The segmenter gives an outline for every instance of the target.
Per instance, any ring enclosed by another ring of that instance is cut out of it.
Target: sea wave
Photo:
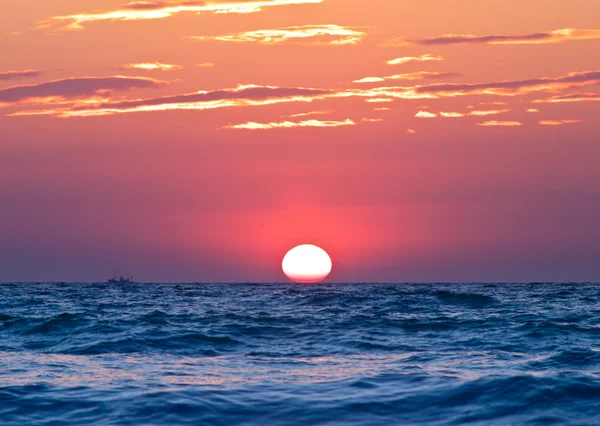
[[[0,284],[0,425],[151,425],[178,424],[243,425],[267,424],[356,425],[423,424],[443,425],[600,424],[597,401],[600,396],[600,285],[553,284],[317,285],[215,285],[207,284],[147,285],[62,284]]]

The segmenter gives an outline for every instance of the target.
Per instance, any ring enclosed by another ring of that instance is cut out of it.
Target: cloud
[[[474,110],[469,112],[468,115],[471,116],[484,116],[495,115],[510,112],[510,110],[508,109],[502,109],[498,110]]]
[[[129,3],[125,5],[124,9],[133,10],[154,10],[161,9],[167,6],[167,2],[151,1],[135,1]]]
[[[217,66],[215,65],[217,64],[208,62],[206,63],[197,64],[196,63],[195,68],[207,68]]]
[[[476,117],[494,115],[505,113],[511,111],[508,109],[504,109],[500,110],[478,110],[470,111],[466,113],[456,112],[446,112],[434,113],[426,111],[419,111],[414,117],[421,118],[435,118],[439,117],[446,118],[462,118],[470,116],[474,116]]]
[[[317,111],[312,111],[301,113],[291,114],[284,117],[293,118],[304,117],[308,116],[317,115],[327,115],[332,113],[336,111],[334,110],[321,110]]]
[[[95,100],[87,104],[17,112],[10,114],[13,116],[48,115],[65,118],[72,117],[86,117],[139,112],[165,111],[176,110],[206,110],[219,108],[267,105],[295,102],[309,102],[326,99],[359,97],[370,100],[417,99],[435,99],[436,95],[426,94],[416,94],[413,88],[399,87],[381,87],[366,89],[348,89],[342,90],[307,88],[298,87],[284,88],[273,86],[241,85],[235,88],[210,91],[205,91],[153,98],[99,102]]]
[[[390,60],[389,59],[386,63],[390,65],[395,65],[412,63],[419,62],[440,61],[444,60],[444,56],[438,55],[424,54],[419,56],[414,57],[414,56],[401,57]]]
[[[584,122],[580,120],[540,120],[539,123],[541,125],[553,126],[557,126],[567,124],[578,124]]]
[[[508,105],[508,103],[503,101],[493,101],[489,102],[479,102],[480,105]]]
[[[454,84],[450,83],[436,84],[415,87],[415,93],[424,93],[435,94],[441,96],[455,96],[479,94],[506,96],[510,96],[521,95],[538,91],[553,91],[567,88],[583,86],[587,85],[600,84],[600,71],[571,72],[566,76],[553,78],[547,77],[519,80],[511,80],[487,83],[464,83]]]
[[[477,123],[478,126],[489,127],[496,127],[494,126],[503,127],[513,127],[522,126],[522,122],[512,121],[499,121],[491,120],[493,121],[489,121],[481,123]]]
[[[353,120],[348,119],[341,121],[322,121],[313,119],[304,121],[294,122],[289,121],[265,123],[250,122],[242,124],[225,126],[224,128],[229,129],[263,130],[283,128],[312,127],[329,127],[352,126],[356,124]]]
[[[406,132],[406,134],[411,135],[417,134],[416,133],[416,131],[412,129],[407,129]]]
[[[42,72],[35,70],[24,70],[22,71],[12,71],[0,72],[0,81],[14,80],[19,79],[28,78],[32,78],[40,76]]]
[[[182,69],[183,67],[179,65],[169,64],[165,64],[158,62],[147,62],[143,63],[136,63],[124,65],[122,68],[125,69],[131,69],[151,71],[157,70],[162,71],[169,71]]]
[[[579,29],[567,28],[552,31],[535,33],[522,35],[488,35],[480,36],[469,34],[446,34],[438,37],[413,41],[403,40],[409,44],[432,45],[471,44],[538,44],[561,43],[576,40],[581,40],[600,39],[600,29]]]
[[[112,101],[88,105],[32,111],[26,111],[10,114],[14,116],[39,115],[50,115],[63,118],[100,116],[124,113],[181,110],[206,110],[229,107],[255,106],[294,102],[310,102],[317,99],[323,99],[328,96],[334,96],[337,92],[326,89],[294,88],[282,88],[271,86],[241,85],[236,88],[210,91],[200,91],[193,93],[142,99],[119,101]]]
[[[271,29],[251,31],[219,36],[195,36],[189,37],[190,39],[206,41],[208,40],[219,41],[245,43],[254,43],[274,45],[290,42],[304,42],[310,38],[309,44],[348,45],[359,43],[366,33],[351,28],[337,25],[305,25],[283,28]]]
[[[41,30],[85,30],[85,25],[91,22],[115,21],[152,20],[168,18],[181,13],[196,13],[209,12],[219,14],[246,14],[260,12],[265,8],[279,6],[309,4],[319,4],[325,0],[264,0],[234,1],[228,2],[206,1],[172,0],[174,1],[134,1],[120,9],[94,12],[85,12],[72,15],[56,16],[38,23],[37,28]]]
[[[57,80],[34,85],[13,86],[8,88],[0,89],[0,103],[14,103],[33,98],[52,98],[56,97],[60,99],[86,97],[96,95],[101,92],[114,91],[124,91],[133,89],[156,88],[169,84],[165,82],[149,78],[138,77],[134,77],[112,76],[114,77],[88,77]]]
[[[531,113],[537,113],[541,112],[537,109],[533,108],[528,108],[530,109],[526,109],[526,112]]]
[[[446,118],[461,118],[467,116],[463,113],[455,112],[440,112],[440,116]]]
[[[365,101],[369,103],[389,103],[394,101],[394,99],[390,98],[374,98],[370,99],[366,99]]]
[[[10,115],[18,116],[31,115],[50,115],[60,117],[80,117],[142,112],[181,110],[206,110],[218,108],[266,105],[295,102],[311,102],[319,100],[338,98],[363,98],[367,103],[390,102],[396,99],[411,100],[437,99],[448,97],[471,95],[490,95],[513,96],[522,95],[538,91],[556,91],[561,89],[600,83],[600,71],[587,71],[554,78],[545,77],[532,79],[470,84],[465,83],[455,84],[448,83],[410,86],[383,86],[364,89],[360,88],[332,89],[294,87],[283,88],[275,86],[241,85],[235,88],[196,92],[142,99],[118,100],[107,100],[100,102],[96,99],[91,99],[89,103],[81,103],[77,105],[57,106],[43,110],[33,110],[16,112]],[[1,97],[14,96],[14,93],[21,93],[18,97],[35,97],[35,94],[22,94],[29,91],[37,94],[45,89],[52,89],[49,93],[62,93],[67,89],[78,92],[77,96],[94,95],[99,90],[119,90],[119,84],[127,88],[144,87],[156,87],[167,83],[152,79],[117,77],[102,79],[75,79],[55,82],[37,86],[25,86],[0,90],[0,103],[7,102]],[[491,115],[492,112],[478,112],[464,115]],[[498,114],[504,111],[494,109]],[[53,86],[61,86],[59,91]]]
[[[415,116],[417,118],[434,118],[438,116],[437,114],[425,111],[418,111]]]
[[[402,74],[380,77],[366,77],[352,82],[357,83],[371,83],[382,82],[386,80],[428,80],[435,79],[450,78],[454,77],[461,76],[461,74],[452,72],[446,72],[442,73],[436,72],[419,71],[417,72]]]
[[[585,102],[600,102],[600,95],[593,93],[587,92],[583,93],[579,92],[565,95],[555,96],[549,98],[543,99],[539,99],[532,102],[536,103],[562,103]]]
[[[379,108],[374,108],[373,111],[389,111],[392,109],[390,108],[385,107],[381,107]]]

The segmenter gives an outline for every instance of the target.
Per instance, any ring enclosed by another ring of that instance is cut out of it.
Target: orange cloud
[[[438,96],[448,97],[479,94],[506,96],[522,95],[538,91],[552,91],[581,86],[600,84],[600,71],[588,71],[571,73],[566,76],[551,78],[547,77],[519,80],[511,80],[487,83],[462,83],[456,84],[446,83],[421,86],[416,86],[414,89],[416,93],[424,93],[435,94]]]
[[[203,63],[199,64],[197,64],[196,63],[195,68],[207,68],[216,66],[216,64],[214,63]]]
[[[43,98],[54,99],[64,99],[86,97],[94,96],[101,93],[105,94],[111,91],[124,91],[133,89],[152,88],[156,88],[166,86],[167,82],[149,78],[135,77],[114,76],[112,77],[88,77],[57,80],[34,85],[15,86],[7,88],[0,89],[0,103],[15,103],[30,99],[39,99]]]
[[[391,102],[396,99],[410,100],[436,99],[469,95],[489,95],[512,96],[522,95],[538,91],[557,91],[563,89],[600,83],[600,71],[587,71],[554,78],[545,77],[522,80],[514,80],[486,83],[465,83],[453,84],[449,83],[409,86],[384,86],[365,89],[351,88],[337,90],[333,89],[305,88],[300,87],[284,88],[273,86],[246,85],[235,88],[210,91],[202,91],[154,98],[99,102],[97,98],[90,101],[88,105],[75,105],[38,111],[25,111],[13,113],[12,115],[51,115],[59,117],[76,117],[173,110],[205,110],[218,108],[265,105],[294,102],[311,102],[319,100],[338,98],[363,98],[367,102]],[[112,84],[126,82],[127,87],[139,84],[143,87],[155,87],[166,82],[137,77],[128,79],[124,77],[112,77]],[[101,79],[75,79],[70,83],[63,83],[74,88],[79,85],[98,84]],[[482,116],[502,113],[505,110],[483,110],[463,115]],[[7,89],[0,90],[0,103],[6,102],[2,97]],[[87,95],[98,95],[95,92]]]
[[[522,122],[512,121],[499,121],[491,120],[493,121],[489,121],[481,123],[477,123],[478,126],[491,127],[497,126],[502,127],[511,127],[522,126]]]
[[[600,102],[600,95],[593,93],[588,92],[584,93],[579,92],[566,95],[556,96],[544,99],[535,100],[534,103],[562,103],[585,102]]]
[[[233,42],[271,44],[280,44],[288,42],[302,42],[310,38],[310,44],[346,45],[357,44],[365,35],[365,33],[351,28],[337,25],[305,25],[292,27],[242,32],[234,34],[218,36],[193,36],[188,38],[198,40],[211,40]]]
[[[437,114],[425,111],[418,111],[415,116],[417,118],[434,118],[438,116]]]
[[[261,11],[265,8],[279,6],[323,3],[324,0],[258,0],[223,2],[208,1],[173,0],[168,2],[135,1],[117,10],[94,12],[86,12],[72,15],[56,16],[38,23],[37,28],[43,30],[51,30],[55,29],[66,30],[83,30],[89,22],[113,21],[148,20],[164,19],[178,14],[188,12],[195,13],[209,12],[221,14],[247,14]]]
[[[578,124],[583,122],[580,120],[540,120],[539,123],[541,125],[553,126],[557,126],[567,124]]]
[[[42,115],[49,115],[63,118],[101,116],[125,113],[182,110],[206,110],[230,107],[253,106],[295,102],[310,102],[317,99],[323,99],[337,95],[337,92],[326,89],[294,88],[281,88],[272,86],[242,85],[236,88],[211,91],[200,91],[191,93],[153,98],[118,101],[112,101],[86,106],[76,106],[33,111],[24,111],[11,114],[13,116]],[[2,101],[2,91],[0,91],[0,101]]]
[[[386,63],[390,65],[395,65],[413,63],[418,62],[440,61],[444,60],[443,56],[427,54],[425,54],[415,57],[414,56],[400,57],[395,59],[389,60]]]
[[[493,101],[489,102],[479,102],[480,105],[506,105],[509,103],[502,101]]]
[[[476,116],[474,117],[482,116],[495,115],[505,113],[511,111],[508,109],[504,109],[500,110],[478,110],[470,111],[466,113],[456,112],[440,112],[439,114],[425,111],[419,111],[414,117],[421,118],[435,118],[439,117],[446,118],[463,118],[469,116]]]
[[[287,121],[279,122],[264,123],[250,122],[242,124],[225,126],[224,128],[229,129],[263,130],[285,128],[310,127],[330,127],[353,126],[357,123],[349,119],[341,121],[322,121],[313,119],[304,121],[296,122]]]
[[[394,101],[394,99],[390,98],[374,98],[370,99],[366,99],[365,101],[369,103],[389,103]]]
[[[460,118],[465,117],[465,114],[457,112],[440,112],[440,116],[442,117],[449,118]]]
[[[30,78],[37,77],[41,75],[42,73],[36,70],[24,70],[22,71],[12,71],[0,72],[0,81],[13,80],[17,79]]]
[[[285,116],[289,118],[294,118],[310,116],[315,115],[327,115],[332,113],[336,111],[334,110],[322,110],[318,111],[313,111],[301,113],[292,114]]]
[[[510,112],[510,110],[508,109],[503,109],[499,110],[474,110],[469,112],[468,115],[471,116],[484,116],[495,115]]]
[[[470,34],[447,34],[434,38],[411,41],[403,40],[410,44],[433,45],[466,44],[537,44],[560,43],[576,40],[581,40],[600,39],[600,29],[579,29],[567,28],[552,31],[520,35],[492,35],[478,36]]]
[[[163,71],[169,71],[182,69],[182,67],[178,65],[170,64],[165,64],[158,62],[148,62],[144,63],[137,63],[124,65],[122,68],[125,69],[131,69],[152,71],[156,70]]]
[[[448,72],[443,73],[435,72],[418,71],[420,72],[400,74],[390,76],[378,77],[366,77],[352,82],[357,83],[371,83],[382,82],[386,80],[417,80],[438,79],[456,77],[462,75],[458,73]]]
[[[528,108],[530,109],[526,109],[526,112],[531,113],[537,113],[541,112],[537,109],[533,108]]]

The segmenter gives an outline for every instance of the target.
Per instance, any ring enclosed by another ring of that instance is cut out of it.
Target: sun
[[[332,269],[332,262],[330,257],[326,251],[314,245],[308,244],[304,244],[291,249],[285,256],[282,262],[282,269],[286,276],[291,280],[298,283],[317,283],[323,281],[330,273]]]

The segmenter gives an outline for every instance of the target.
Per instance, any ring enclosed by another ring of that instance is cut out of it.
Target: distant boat
[[[112,278],[108,279],[107,283],[112,284],[130,284],[134,283],[133,279],[134,278],[129,276],[125,277],[121,276],[117,278],[115,273]]]

